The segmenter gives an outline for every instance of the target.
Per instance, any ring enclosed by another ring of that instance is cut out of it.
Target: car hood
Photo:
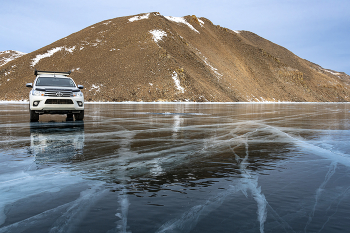
[[[40,87],[35,86],[34,89],[40,91],[54,90],[63,91],[70,91],[77,92],[81,90],[76,87],[67,87],[51,86],[38,86]]]

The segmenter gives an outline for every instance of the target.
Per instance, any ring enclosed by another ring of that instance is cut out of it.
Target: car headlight
[[[83,97],[83,93],[81,92],[73,92],[73,96],[76,97],[76,96],[79,97]]]
[[[44,96],[45,94],[45,92],[41,91],[33,90],[32,93],[33,96]]]

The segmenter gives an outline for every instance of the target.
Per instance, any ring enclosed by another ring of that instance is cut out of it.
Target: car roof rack
[[[71,71],[66,72],[50,71],[40,71],[35,69],[34,74],[34,75],[38,76],[36,75],[47,74],[56,75],[56,74],[60,75],[67,76],[71,74]]]

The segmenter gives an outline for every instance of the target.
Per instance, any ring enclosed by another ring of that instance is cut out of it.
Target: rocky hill
[[[0,52],[0,66],[4,65],[9,62],[13,60],[26,54],[27,53],[18,52],[20,51],[6,50],[8,51],[4,51]]]
[[[194,16],[176,17],[165,17],[156,12],[134,16],[122,17],[104,21],[88,27],[33,52],[19,57],[0,66],[0,100],[27,100],[29,89],[25,88],[25,84],[34,81],[34,70],[65,71],[72,70],[71,77],[79,84],[84,85],[85,99],[89,101],[201,101],[220,102],[251,101],[350,101],[350,77],[344,73],[328,70],[301,58],[284,48],[248,31],[235,31],[215,25],[207,19]]]

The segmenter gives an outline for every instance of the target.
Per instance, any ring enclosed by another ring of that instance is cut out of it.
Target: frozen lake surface
[[[87,104],[84,122],[66,122],[63,116],[50,115],[41,117],[40,122],[29,124],[28,104],[1,103],[0,108],[0,232],[82,232],[156,232],[313,232],[348,232],[350,228],[350,119],[350,104],[148,104]]]

